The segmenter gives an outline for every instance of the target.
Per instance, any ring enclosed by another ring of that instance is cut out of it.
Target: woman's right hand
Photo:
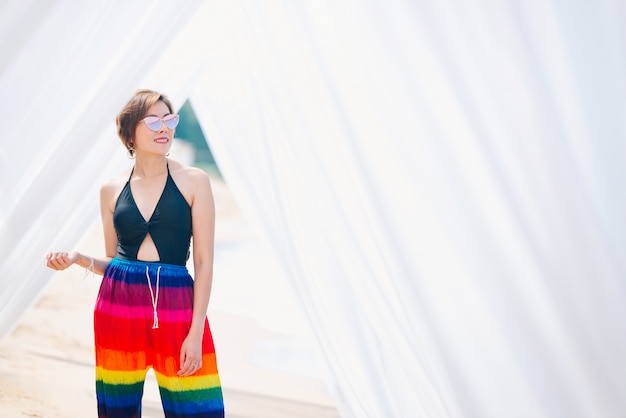
[[[72,251],[74,252],[51,252],[46,255],[46,264],[49,268],[60,271],[65,269],[69,267],[73,264],[79,259],[80,255],[78,252]]]

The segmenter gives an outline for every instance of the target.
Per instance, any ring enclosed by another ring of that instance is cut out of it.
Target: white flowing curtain
[[[5,121],[2,158],[0,325],[6,329],[50,276],[38,264],[46,249],[74,242],[96,210],[94,184],[112,166],[120,147],[104,129],[135,87],[154,87],[172,95],[177,103],[189,96],[221,169],[247,215],[266,233],[294,286],[332,372],[343,417],[620,417],[626,409],[626,314],[623,251],[626,233],[625,163],[626,105],[625,6],[618,2],[401,2],[216,1],[182,7],[163,3],[145,10],[133,3],[123,7],[100,5],[91,21],[67,20],[60,2],[33,16],[14,13],[31,31],[17,24],[11,29],[25,38],[9,43],[4,25],[0,40],[11,56],[0,76]],[[116,29],[101,16],[114,11]]]
[[[99,213],[98,192],[100,184],[129,165],[115,130],[115,116],[163,53],[163,49],[184,26],[201,2],[175,2],[165,1],[143,2],[122,1],[102,2],[9,0],[0,3],[0,98],[0,113],[4,118],[0,143],[0,334],[5,334],[45,287],[51,276],[51,271],[45,267],[45,255],[48,251],[72,248]]]

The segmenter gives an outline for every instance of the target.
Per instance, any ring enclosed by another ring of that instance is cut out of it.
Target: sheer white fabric
[[[0,336],[8,331],[22,312],[29,307],[51,276],[51,271],[45,267],[45,253],[52,250],[71,248],[98,214],[98,187],[103,181],[120,172],[129,165],[115,131],[114,118],[133,91],[139,87],[153,63],[194,12],[200,2],[181,2],[157,1],[148,3],[119,1],[98,3],[65,1],[45,2],[16,0],[0,3],[0,48],[4,57],[0,62],[0,113],[4,117],[0,157],[0,255]]]
[[[62,5],[40,11],[32,32],[8,26],[26,38],[15,45],[0,37],[12,59],[2,70],[3,113],[12,124],[2,142],[1,326],[5,329],[48,278],[40,261],[45,250],[74,242],[95,206],[93,186],[114,162],[120,146],[101,132],[132,90],[146,82],[182,101],[189,94],[221,168],[244,210],[265,231],[297,290],[333,374],[343,417],[619,417],[626,408],[626,357],[624,265],[626,195],[623,186],[626,124],[622,116],[626,108],[624,6],[611,0],[578,5],[559,1],[518,4],[451,2],[277,2],[204,2],[177,38],[154,29],[176,31],[170,15],[154,12],[150,26],[131,5],[116,11],[117,31],[97,20],[75,22],[53,57],[45,46],[61,20]],[[182,21],[192,12],[175,7],[172,12]],[[19,17],[17,2],[3,7]],[[152,42],[146,42],[144,30],[154,30]],[[103,4],[95,15],[112,12]],[[107,52],[95,52],[94,42]],[[36,147],[26,154],[25,143]],[[169,50],[164,39],[174,39]]]
[[[211,63],[191,96],[223,172],[240,201],[271,238],[303,302],[335,377],[345,416],[396,417],[521,417],[620,416],[625,407],[624,394],[624,265],[618,250],[624,245],[624,192],[616,180],[624,177],[624,103],[623,7],[610,2],[578,8],[559,2],[526,5],[453,2],[367,2],[312,2],[268,7],[244,2],[240,9],[232,6],[213,12],[208,39],[228,39],[228,48],[212,49]]]

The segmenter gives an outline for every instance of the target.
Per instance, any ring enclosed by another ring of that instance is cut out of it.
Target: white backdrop
[[[197,8],[199,1],[173,4],[169,2],[105,2],[93,4],[70,1],[45,2],[16,0],[0,2],[0,49],[4,52],[0,67],[0,112],[6,119],[3,129],[0,157],[0,255],[0,336],[8,331],[20,315],[42,291],[52,272],[45,267],[45,253],[57,248],[71,248],[98,214],[98,184],[128,165],[115,134],[115,116],[144,78],[167,44]]]
[[[225,177],[246,212],[268,236],[298,292],[336,382],[343,417],[619,417],[626,408],[626,356],[624,268],[624,147],[626,111],[624,5],[610,0],[579,5],[568,2],[370,2],[216,1],[174,7],[165,2],[146,8],[139,3],[74,7],[60,1],[34,16],[14,1],[1,5],[0,41],[11,59],[1,65],[2,114],[7,116],[2,145],[0,324],[5,332],[51,276],[40,263],[47,248],[74,243],[96,211],[97,182],[118,168],[119,146],[110,122],[135,87],[162,89],[178,103],[190,97]]]

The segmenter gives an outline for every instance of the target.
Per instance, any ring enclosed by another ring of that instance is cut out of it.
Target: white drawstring
[[[156,298],[152,289],[148,266],[146,266],[146,275],[150,291],[153,309],[153,329],[159,328],[158,323],[157,307],[159,292],[159,286],[160,272],[161,266],[158,266],[157,272],[156,283]]]

